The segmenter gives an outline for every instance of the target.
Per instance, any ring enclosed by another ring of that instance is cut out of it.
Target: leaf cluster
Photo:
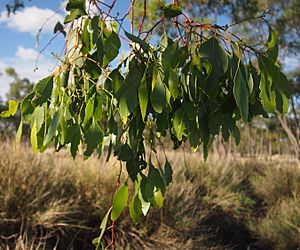
[[[125,164],[129,178],[135,183],[135,191],[129,205],[130,215],[135,222],[139,222],[142,215],[146,215],[150,206],[159,207],[163,206],[163,196],[172,178],[172,169],[167,156],[164,164],[154,164],[151,157],[156,151],[156,144],[161,138],[170,134],[175,150],[187,141],[194,150],[202,146],[205,159],[216,136],[221,132],[226,142],[232,134],[237,144],[241,140],[237,121],[250,122],[257,114],[268,118],[268,113],[286,112],[288,107],[289,83],[277,63],[278,45],[275,33],[270,27],[269,38],[264,50],[259,51],[250,47],[231,42],[224,44],[224,38],[214,32],[204,35],[194,30],[190,38],[171,39],[166,33],[162,36],[158,45],[154,46],[147,39],[125,31],[124,34],[129,41],[132,49],[129,55],[117,64],[113,63],[119,55],[122,35],[114,24],[107,21],[103,15],[89,15],[85,0],[70,0],[66,8],[68,12],[64,23],[77,22],[66,36],[66,53],[58,70],[54,73],[38,82],[31,93],[26,96],[20,104],[23,121],[31,124],[31,143],[35,152],[42,152],[51,146],[58,150],[68,147],[74,159],[82,147],[84,159],[89,158],[95,150],[100,156],[104,148],[107,148],[107,159],[112,154]],[[98,247],[109,216],[114,223],[127,205],[128,197],[128,186],[126,181],[115,194],[112,207],[101,225],[102,233],[95,243]],[[163,6],[165,18],[175,18],[182,14],[182,9],[172,4]],[[2,116],[14,115],[18,103],[11,101],[9,111],[1,112]],[[244,53],[246,49],[251,51],[256,59],[246,58]]]

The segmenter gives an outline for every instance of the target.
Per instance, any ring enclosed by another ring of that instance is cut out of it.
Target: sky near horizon
[[[21,78],[27,78],[35,82],[48,75],[54,70],[57,65],[57,60],[55,60],[52,53],[60,55],[63,49],[64,43],[64,38],[60,33],[43,52],[40,56],[39,53],[49,42],[54,35],[53,31],[55,24],[59,21],[63,22],[65,13],[62,0],[34,0],[26,2],[26,6],[14,15],[12,13],[8,18],[4,0],[0,2],[0,30],[1,38],[0,43],[1,47],[0,52],[0,96],[4,97],[5,94],[8,90],[11,79],[5,73],[5,68],[9,67],[13,67]],[[130,0],[117,1],[116,7],[116,11],[123,13],[128,9]],[[287,58],[284,60],[288,70],[294,68],[300,64],[298,58]],[[43,25],[43,28],[39,36],[39,42],[37,47],[36,36],[39,30]],[[35,63],[39,56],[39,60]],[[37,71],[35,69],[37,65]]]

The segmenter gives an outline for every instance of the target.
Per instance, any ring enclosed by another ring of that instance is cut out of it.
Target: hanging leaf
[[[224,75],[227,70],[228,66],[228,58],[227,54],[223,48],[215,37],[212,37],[206,41],[202,44],[201,45],[199,49],[199,54],[201,58],[204,58],[208,60],[212,66],[213,75],[217,78],[218,78],[223,75]]]
[[[39,153],[38,152],[38,148],[37,135],[36,123],[34,122],[32,127],[31,130],[30,139],[32,148],[35,154]]]
[[[115,194],[113,199],[113,203],[111,215],[111,220],[113,221],[117,220],[120,215],[124,209],[127,203],[128,197],[128,186],[125,184],[123,184],[118,190]]]
[[[260,86],[259,84],[260,92],[260,96],[262,104],[266,112],[275,113],[277,109],[278,111],[283,113],[287,111],[287,105],[288,99],[290,95],[290,88],[288,80],[280,70],[278,66],[274,64],[272,60],[260,54],[259,59],[259,66],[261,71]]]
[[[164,5],[162,8],[164,15],[167,18],[173,18],[178,16],[182,14],[182,9],[178,6],[174,4],[167,4],[168,5]]]
[[[147,113],[148,99],[148,87],[146,81],[146,77],[143,77],[141,84],[138,91],[138,95],[140,108],[142,116],[142,118],[144,121]]]
[[[83,123],[83,127],[85,127],[85,126],[93,116],[94,112],[94,105],[95,99],[95,95],[92,96],[94,97],[92,97],[87,101],[87,105],[86,105],[84,114],[85,114]]]
[[[69,1],[66,6],[66,10],[71,12],[67,15],[64,21],[64,25],[65,24],[81,17],[85,15],[87,15],[85,8],[85,0],[69,0]]]
[[[175,70],[171,69],[169,72],[169,86],[170,92],[173,98],[176,99],[178,97],[179,93],[178,87],[179,83],[179,80],[177,72]]]
[[[149,167],[148,179],[156,188],[161,190],[163,193],[165,190],[165,183],[163,178],[160,174],[159,170],[155,168],[151,163]]]
[[[21,119],[21,121],[18,128],[15,139],[16,140],[16,144],[18,144],[20,142],[22,135],[23,126],[23,122]]]
[[[268,58],[269,58],[274,62],[276,62],[277,61],[279,48],[278,41],[275,31],[269,26],[269,35],[267,43],[268,51],[267,50]]]
[[[205,59],[209,61],[209,64],[213,67],[211,67],[209,76],[208,76],[206,81],[202,84],[204,84],[203,88],[206,94],[211,98],[215,98],[218,94],[220,87],[219,79],[224,75],[228,68],[228,58],[227,54],[218,41],[215,37],[212,37],[206,41],[202,44],[201,45],[199,49],[199,53],[200,57]]]
[[[80,142],[81,137],[80,126],[76,123],[69,128],[69,132],[70,130],[72,135],[71,138],[71,147],[70,149],[73,159],[75,159],[78,149]]]
[[[165,107],[167,102],[166,97],[166,91],[165,86],[163,82],[161,76],[160,72],[157,77],[156,83],[152,93],[151,92],[150,98],[153,109],[158,113],[162,113],[162,112]]]
[[[94,149],[98,147],[101,142],[102,144],[103,140],[103,132],[100,127],[97,123],[93,121],[92,125],[86,133],[85,136],[86,149],[84,153],[84,158],[86,159],[93,153]]]
[[[240,68],[241,66],[238,69],[234,78],[234,84],[233,91],[236,102],[244,121],[247,122],[248,122],[249,112],[249,93],[247,81],[243,78],[242,72]]]
[[[107,65],[114,59],[118,56],[120,47],[121,47],[121,43],[118,35],[113,31],[112,32],[109,37],[105,40],[104,48],[105,57],[104,61],[107,62],[104,64],[104,68]]]
[[[34,89],[35,94],[31,102],[34,105],[32,106],[37,106],[41,105],[49,100],[51,96],[53,87],[53,76],[49,76],[41,80],[35,85],[33,91]]]
[[[128,36],[126,37],[135,43],[139,44],[145,52],[149,51],[150,49],[150,47],[148,43],[138,37],[135,36],[125,31],[125,35]]]
[[[105,232],[107,225],[108,219],[112,209],[112,207],[111,207],[106,214],[103,219],[100,226],[101,231],[99,237],[98,237],[94,239],[93,239],[92,243],[96,246],[96,250],[99,249],[100,243],[101,245],[101,240]]]
[[[132,198],[132,199],[129,205],[129,209],[130,215],[134,223],[138,224],[139,223],[140,223],[142,215],[143,215],[142,206],[142,204],[137,194]]]
[[[64,28],[62,24],[60,24],[62,23],[58,21],[55,26],[54,29],[54,34],[56,34],[58,32],[62,33],[65,37],[66,35],[66,31],[65,33]]]
[[[61,116],[61,109],[59,109],[59,110],[55,112],[51,121],[48,131],[44,140],[44,146],[45,146],[51,141],[54,136],[58,126]]]
[[[142,197],[145,202],[149,202],[153,199],[154,195],[154,184],[149,180],[145,177],[144,177],[141,182],[141,191]]]
[[[171,182],[172,180],[173,172],[171,164],[168,162],[170,161],[166,161],[164,168],[164,179],[167,187]]]
[[[155,192],[154,195],[154,201],[157,208],[162,208],[163,206],[163,195],[161,191],[162,190],[159,190]]]
[[[131,87],[129,87],[121,97],[119,105],[119,110],[122,121],[125,124],[127,122],[127,118],[131,112],[135,109],[138,104],[137,92],[136,92],[135,88]]]
[[[173,121],[173,127],[175,131],[176,135],[176,136],[180,142],[182,139],[183,134],[184,136],[185,124],[185,120],[184,122],[185,117],[185,113],[183,108],[179,108],[174,114]]]

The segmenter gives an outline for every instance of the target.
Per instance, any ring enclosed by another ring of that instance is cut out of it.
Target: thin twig
[[[141,32],[144,22],[146,15],[146,8],[147,10],[146,5],[147,4],[146,0],[144,0],[143,7],[144,5],[144,11],[140,25],[138,31],[138,35],[142,34],[141,33]]]

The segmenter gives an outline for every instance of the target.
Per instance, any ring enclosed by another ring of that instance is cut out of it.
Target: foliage
[[[290,93],[288,80],[281,70],[277,61],[278,51],[278,43],[275,32],[270,28],[268,42],[259,50],[250,46],[224,26],[199,23],[190,19],[177,4],[164,5],[162,9],[164,16],[146,32],[142,31],[143,20],[138,32],[122,32],[122,22],[128,13],[121,19],[110,15],[115,1],[103,12],[94,0],[87,4],[85,0],[71,0],[66,4],[67,15],[63,24],[70,25],[71,29],[66,35],[66,52],[59,69],[49,76],[39,81],[20,104],[23,121],[30,123],[31,129],[30,139],[34,152],[43,152],[53,144],[57,152],[67,145],[74,159],[83,147],[83,158],[88,159],[96,149],[99,156],[107,145],[109,154],[113,153],[120,162],[125,162],[129,178],[135,183],[135,195],[129,204],[130,211],[134,221],[139,221],[142,214],[146,215],[150,206],[162,207],[164,194],[171,178],[169,159],[165,157],[164,165],[160,162],[154,163],[152,155],[156,153],[155,145],[160,139],[170,133],[175,149],[187,140],[194,150],[202,144],[205,160],[216,136],[221,132],[226,142],[232,134],[237,144],[241,141],[237,120],[248,122],[254,117],[260,115],[268,118],[268,113],[283,113],[287,112]],[[114,223],[128,204],[127,180],[115,193],[110,215],[112,223],[112,246],[114,243]],[[164,22],[174,22],[178,31],[178,37],[169,36],[167,32],[160,38],[157,45],[149,36],[155,28]],[[130,44],[132,49],[126,58],[115,64],[121,45],[120,37],[124,37]],[[101,12],[95,16],[91,10],[92,5]],[[5,117],[7,111],[0,114]]]

